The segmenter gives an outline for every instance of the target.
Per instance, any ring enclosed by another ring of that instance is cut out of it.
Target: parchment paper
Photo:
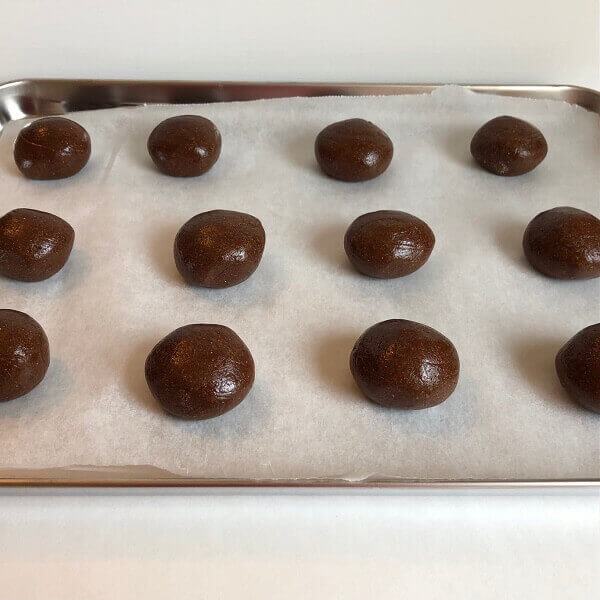
[[[67,219],[76,230],[75,249],[64,271],[46,282],[31,284],[0,280],[1,307],[26,311],[43,325],[51,343],[52,363],[44,383],[24,398],[0,404],[0,465],[2,470],[80,465],[107,466],[148,465],[178,474],[202,477],[278,478],[391,476],[413,478],[583,478],[600,476],[600,418],[569,402],[556,379],[553,362],[558,348],[578,330],[600,319],[600,280],[565,282],[544,278],[529,267],[522,255],[521,238],[528,221],[542,210],[566,204],[598,214],[600,207],[600,129],[598,116],[564,103],[484,96],[448,86],[428,96],[292,99],[223,104],[153,107],[77,113],[70,116],[88,129],[94,148],[89,166],[73,179],[35,183],[20,176],[12,160],[12,144],[24,122],[10,123],[0,137],[0,213],[22,206],[49,211]],[[254,389],[237,409],[216,420],[183,423],[162,413],[144,382],[144,361],[153,344],[177,326],[198,322],[222,323],[233,328],[251,349],[258,369]],[[458,390],[444,404],[423,412],[388,411],[366,401],[355,386],[347,365],[353,341],[371,324],[393,317],[411,319],[433,326],[454,341],[462,361]],[[186,288],[174,267],[171,244],[179,227],[195,213],[218,208],[246,211],[261,219],[268,238],[262,265],[246,283],[223,291]],[[430,261],[414,275],[390,281],[368,279],[351,270],[343,250],[343,233],[355,216],[377,209],[403,209],[427,221],[438,239]],[[372,182],[349,184],[328,179],[317,169],[312,149],[316,134],[332,121],[358,116],[374,121],[391,136],[396,150],[387,173]],[[223,135],[222,157],[209,173],[197,179],[174,179],[156,172],[146,152],[147,135],[162,118],[184,113],[205,115],[216,123]],[[476,167],[469,155],[469,139],[483,122],[503,113],[533,121],[543,132],[550,146],[547,158],[533,173],[517,178],[498,178]]]

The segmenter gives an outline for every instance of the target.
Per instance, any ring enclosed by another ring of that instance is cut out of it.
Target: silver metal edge
[[[0,84],[0,127],[7,122],[26,117],[64,114],[68,112],[125,106],[171,103],[172,104],[254,100],[272,98],[343,95],[385,95],[426,94],[445,84],[347,83],[308,83],[222,82],[90,80],[26,79]],[[582,87],[566,85],[504,85],[460,84],[464,87],[478,93],[558,100],[577,105],[600,114],[600,92]]]
[[[385,95],[426,94],[446,84],[358,83],[209,82],[43,79],[23,79],[0,84],[0,135],[3,124],[20,118],[61,114],[81,110],[168,103],[186,103],[238,101],[305,96],[343,95]],[[0,477],[0,488],[160,488],[258,488],[265,489],[288,488],[316,489],[443,490],[485,490],[600,489],[600,479],[564,480],[416,480],[372,478],[359,481],[350,481],[342,479],[208,479],[167,476],[144,478],[92,474],[68,476],[69,470],[65,468],[63,477]],[[525,85],[457,84],[478,93],[564,101],[600,114],[600,92],[589,88],[567,85]]]
[[[108,477],[91,479],[63,478],[0,478],[0,487],[73,488],[213,488],[248,488],[327,489],[432,490],[512,490],[535,489],[542,490],[561,489],[582,490],[586,489],[600,492],[600,479],[566,480],[516,480],[512,479],[500,480],[419,480],[369,479],[362,481],[350,481],[335,479],[213,479],[166,477],[147,479],[140,478],[118,479]]]

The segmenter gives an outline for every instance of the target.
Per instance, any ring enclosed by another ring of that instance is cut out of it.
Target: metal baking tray
[[[430,93],[443,84],[295,83],[224,82],[197,82],[27,79],[0,84],[0,136],[5,123],[23,118],[65,114],[76,111],[157,104],[180,104],[243,101],[274,98],[344,95],[401,95]],[[372,478],[356,481],[337,479],[262,480],[250,479],[200,479],[174,475],[153,467],[140,466],[125,468],[71,468],[13,471],[11,476],[0,478],[0,487],[150,487],[285,488],[337,488],[348,491],[353,489],[456,490],[494,490],[591,489],[600,490],[600,479],[538,480],[418,480]],[[564,101],[600,114],[600,91],[569,85],[493,85],[461,84],[475,93]]]

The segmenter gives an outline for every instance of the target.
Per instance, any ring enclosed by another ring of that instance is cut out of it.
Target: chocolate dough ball
[[[212,121],[201,116],[189,115],[171,117],[163,121],[153,130],[148,139],[147,145],[149,154],[157,167],[162,173],[175,177],[192,177],[204,174],[215,164],[219,157],[221,150],[221,136],[219,131]]]
[[[523,120],[509,116],[500,116],[487,122],[477,131],[472,139],[470,148],[472,156],[484,169],[494,174],[504,176],[516,176],[524,174],[532,170],[542,162],[547,153],[547,143],[542,133],[533,125]]]
[[[212,418],[228,412],[240,403],[250,390],[254,381],[255,371],[253,359],[249,350],[235,332],[223,325],[205,324],[194,324],[178,328],[163,339],[153,348],[146,361],[145,368],[146,381],[153,395],[166,411],[177,417],[200,420]]]
[[[523,247],[525,255],[532,266],[538,271],[550,277],[561,279],[588,279],[600,276],[600,220],[591,214],[573,207],[558,207],[539,213],[528,225],[523,236]]]
[[[583,329],[573,337],[561,348],[556,357],[555,364],[559,380],[571,399],[593,412],[600,413],[600,322]]]
[[[365,331],[356,342],[350,357],[350,368],[355,381],[367,398],[376,403],[389,408],[412,409],[424,409],[441,403],[451,395],[457,385],[459,374],[459,359],[456,349],[450,340],[434,329],[416,322],[400,319],[393,319],[378,323]]]
[[[545,275],[559,279],[589,279],[600,276],[600,219],[582,210],[568,206],[561,206],[542,212],[531,220],[523,236],[523,250],[532,267]]]
[[[405,276],[417,270],[428,260],[435,243],[435,236],[427,224],[420,219],[408,213],[391,210],[381,210],[362,215],[352,222],[345,235],[344,244],[346,253],[350,261],[358,271],[368,276],[378,278],[393,278]]]
[[[184,224],[177,234],[174,245],[174,256],[177,269],[189,285],[213,288],[225,288],[239,284],[252,275],[259,265],[265,247],[265,233],[261,223],[257,218],[245,213],[223,210],[214,210],[196,215]]]
[[[371,122],[361,119],[354,118],[334,123],[328,126],[319,133],[315,142],[315,153],[317,161],[324,173],[333,178],[344,181],[351,182],[370,180],[382,174],[388,168],[393,156],[393,145],[391,140],[385,132]]]
[[[0,402],[15,399],[28,393],[42,381],[47,371],[50,360],[48,339],[42,327],[32,318],[27,314],[14,310],[0,309]]]
[[[91,152],[91,142],[88,132],[79,124],[69,119],[61,117],[47,117],[35,121],[26,126],[20,131],[14,146],[14,159],[17,166],[24,176],[31,179],[40,180],[60,179],[70,177],[81,171],[88,162]]]
[[[44,280],[52,276],[62,269],[69,257],[74,243],[74,230],[66,221],[52,214],[32,209],[14,209],[0,218],[0,276],[27,282],[32,282]]]

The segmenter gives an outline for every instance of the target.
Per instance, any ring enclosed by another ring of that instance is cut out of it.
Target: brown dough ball
[[[518,176],[531,171],[541,163],[547,154],[547,143],[541,131],[531,124],[523,120],[509,116],[500,116],[487,122],[477,131],[472,139],[470,148],[472,156],[484,169],[494,174],[504,176]]]
[[[532,266],[540,272],[550,277],[561,279],[588,279],[600,276],[600,220],[591,214],[573,207],[558,207],[540,213],[530,222],[525,231],[523,239],[523,247],[525,255]]]
[[[261,261],[265,244],[265,233],[261,223],[257,218],[245,213],[223,210],[214,210],[196,215],[184,224],[177,234],[174,245],[174,256],[177,269],[189,285],[213,288],[225,288],[239,284],[252,275]]]
[[[40,180],[60,179],[70,177],[81,171],[88,162],[91,152],[91,142],[88,132],[79,124],[69,119],[61,117],[46,117],[35,121],[26,126],[20,131],[14,146],[14,159],[17,166],[24,176],[31,179]]]
[[[559,380],[571,399],[591,411],[600,413],[600,322],[583,329],[573,337],[561,348],[556,357],[555,364]]]
[[[378,323],[365,331],[356,342],[350,357],[350,368],[355,381],[367,398],[376,403],[389,408],[412,409],[424,409],[441,403],[451,395],[457,385],[459,374],[459,359],[456,349],[450,340],[434,329],[416,322],[400,319],[393,319]]]
[[[14,310],[0,309],[0,401],[7,401],[17,398],[26,394],[36,387],[43,379],[49,366],[50,359],[48,339],[42,327],[32,318],[27,314]]]
[[[200,420],[212,418],[228,412],[240,403],[251,389],[255,374],[254,362],[250,352],[241,339],[230,329],[222,325],[206,324],[193,324],[176,329],[157,344],[148,356],[145,366],[146,381],[153,395],[166,411],[177,417]]]
[[[380,175],[388,168],[393,156],[393,145],[391,140],[385,132],[371,122],[361,119],[354,118],[334,123],[328,126],[319,133],[315,142],[315,153],[317,161],[324,173],[333,178],[349,182],[358,182],[372,179]]]
[[[405,276],[417,270],[428,260],[435,243],[435,236],[427,224],[420,219],[408,213],[391,210],[381,210],[362,215],[352,223],[345,234],[344,245],[346,253],[350,261],[358,271],[368,276],[378,278],[393,278]]]
[[[148,139],[147,145],[149,154],[159,170],[165,174],[175,177],[194,177],[206,173],[218,160],[221,150],[221,136],[219,131],[212,121],[201,116],[189,115],[171,117],[163,121],[153,130]]]
[[[74,230],[66,221],[50,213],[29,209],[14,209],[0,218],[0,276],[27,282],[41,281],[51,277],[63,268],[69,258],[74,242]]]

